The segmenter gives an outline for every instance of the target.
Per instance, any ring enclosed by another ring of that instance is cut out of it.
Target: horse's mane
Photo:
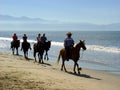
[[[78,49],[79,48],[79,44],[80,42],[79,42],[74,45],[75,46],[73,47]]]
[[[79,42],[75,44],[74,48],[79,51],[81,47],[81,44],[85,42],[81,40]]]

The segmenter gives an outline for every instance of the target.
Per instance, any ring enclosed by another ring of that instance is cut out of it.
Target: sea
[[[103,71],[111,73],[120,75],[120,31],[71,31],[72,33],[72,37],[74,40],[76,45],[80,40],[85,40],[85,44],[87,48],[87,50],[83,51],[82,49],[80,52],[80,57],[78,63],[82,68],[90,69],[94,70]],[[29,57],[34,59],[33,55],[33,44],[36,43],[36,37],[39,32],[42,36],[43,33],[45,33],[48,41],[49,39],[51,42],[51,47],[49,51],[48,50],[49,60],[51,62],[56,62],[58,57],[59,51],[61,48],[64,48],[63,44],[65,37],[66,39],[66,34],[68,31],[31,31],[25,31],[21,30],[19,31],[0,31],[0,52],[8,52],[12,54],[12,50],[10,48],[10,44],[12,40],[12,36],[15,32],[17,34],[20,41],[21,42],[22,42],[22,38],[23,34],[26,34],[28,37],[28,42],[30,42],[32,49],[32,50],[29,50]],[[70,61],[66,61],[65,64],[73,66],[74,64],[72,60],[68,60]],[[22,55],[23,55],[23,52],[20,50],[21,46],[19,49],[19,54]]]

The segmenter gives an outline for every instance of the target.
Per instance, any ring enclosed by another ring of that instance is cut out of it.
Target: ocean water
[[[86,51],[80,51],[80,56],[81,56],[79,61],[78,62],[81,67],[91,69],[104,71],[120,75],[120,40],[120,31],[72,31],[73,35],[72,36],[75,41],[75,43],[79,42],[79,40],[85,40],[85,42],[87,49]],[[18,36],[21,42],[22,42],[22,37],[24,33],[27,34],[28,38],[28,42],[32,43],[31,44],[31,47],[33,47],[33,45],[36,41],[36,37],[38,33],[42,33],[41,34],[45,33],[47,37],[47,39],[52,41],[51,46],[51,47],[48,53],[49,55],[49,61],[54,62],[56,62],[59,52],[60,49],[63,48],[63,42],[66,36],[67,31],[8,31],[0,31],[0,52],[9,52],[12,54],[10,47],[10,43],[12,39],[11,36],[12,38],[13,33],[17,33]],[[29,50],[29,57],[32,58],[33,58],[33,48],[30,52]],[[68,63],[68,61],[64,62],[69,65],[73,66],[73,62],[71,59]],[[20,48],[19,48],[19,52],[22,56],[24,52],[20,51]]]

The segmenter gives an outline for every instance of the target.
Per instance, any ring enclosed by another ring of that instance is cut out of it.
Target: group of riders
[[[66,52],[67,62],[69,60],[70,54],[71,51],[74,45],[74,41],[72,37],[71,38],[72,34],[73,33],[69,32],[65,35],[67,36],[64,41],[64,47]],[[46,43],[47,39],[46,35],[45,37],[45,32],[41,37],[41,34],[39,33],[36,38],[37,40],[37,47],[39,44],[44,45]],[[12,37],[13,41],[11,43],[11,49],[13,45],[14,46],[15,43],[16,45],[16,42],[20,41],[18,39],[18,37],[15,32],[14,35]],[[27,42],[27,36],[25,33],[22,38],[23,40],[23,42]],[[30,49],[31,49],[31,48],[30,47]],[[17,53],[18,55],[18,52]]]
[[[39,33],[36,39],[37,39],[37,43],[43,43],[44,44],[46,42],[47,38],[45,35],[45,32],[42,37],[40,33]],[[14,35],[12,37],[13,41],[11,43],[12,45],[18,41],[18,37],[15,32]],[[22,38],[23,38],[23,42],[27,42],[27,35],[25,33]]]
[[[20,40],[18,40],[18,37],[16,33],[14,33],[12,37],[13,40],[12,40],[11,44],[11,48],[13,52],[14,55],[14,50],[16,47],[16,53],[18,56],[18,47],[20,47]],[[30,44],[27,40],[28,38],[26,34],[24,34],[22,38],[23,40],[21,47],[21,51],[22,49],[24,51],[25,49],[25,51],[29,49],[31,50]],[[40,32],[36,38],[37,40],[37,47],[39,43],[40,44],[43,46],[44,46],[47,40],[47,39],[44,32],[43,36],[41,36]]]

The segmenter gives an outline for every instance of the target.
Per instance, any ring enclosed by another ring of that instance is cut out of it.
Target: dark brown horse
[[[46,55],[48,60],[48,53],[47,53],[51,45],[51,41],[46,41],[48,42],[43,43],[45,44],[41,43],[37,43],[39,44],[35,43],[33,46],[34,52],[33,51],[34,55],[33,55],[35,59],[35,62],[37,62],[36,57],[36,53],[38,53],[39,64],[40,63],[44,63],[43,60],[43,55],[45,50],[45,55],[44,60],[46,57]]]
[[[22,51],[23,49],[24,54],[24,56],[27,60],[28,58],[28,49],[32,50],[31,49],[31,46],[29,42],[22,42],[21,49]]]
[[[18,41],[12,41],[11,44],[12,53],[14,54],[15,48],[16,50],[16,55],[19,55],[18,50],[18,49],[20,46],[20,40],[16,40]]]
[[[80,74],[80,70],[79,72],[80,69],[78,63],[77,63],[79,59],[80,55],[80,49],[83,48],[81,49],[86,50],[86,47],[84,41],[80,40],[80,42],[75,45],[76,46],[71,49],[69,60],[70,59],[72,59],[74,62],[74,69],[73,70],[75,74],[76,72],[75,68],[76,70],[76,66],[77,66],[78,74]],[[58,64],[60,60],[60,57],[62,57],[62,61],[61,70],[63,70],[63,66],[66,73],[67,71],[65,67],[65,60],[67,60],[66,53],[65,49],[63,48],[62,48],[59,53],[58,59],[57,62]]]
[[[45,41],[44,48],[44,53],[45,51],[44,59],[45,59],[49,60],[48,53],[49,50],[51,46],[51,41],[47,41],[46,43]]]

